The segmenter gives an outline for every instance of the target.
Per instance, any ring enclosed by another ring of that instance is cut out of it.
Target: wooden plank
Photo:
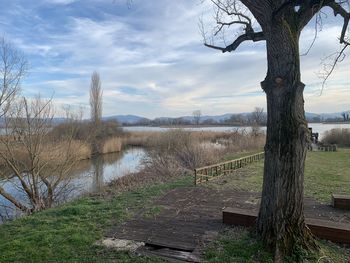
[[[309,228],[314,235],[322,239],[326,239],[336,243],[342,243],[350,245],[350,224],[346,224],[330,221],[315,219],[306,218],[306,223]],[[225,208],[223,211],[223,223],[230,225],[236,225],[249,227],[254,225],[256,221],[258,213],[255,211],[237,208]]]
[[[202,262],[202,260],[197,256],[190,252],[175,250],[167,248],[155,248],[149,247],[145,246],[147,247],[142,247],[136,251],[138,253],[145,256],[156,256],[166,260],[173,259],[179,260],[181,262]]]
[[[238,208],[225,208],[223,211],[223,223],[226,224],[231,225],[235,225],[249,227],[254,225],[256,221],[257,217],[257,212],[252,211]]]
[[[309,227],[312,233],[316,236],[320,238],[329,240],[336,243],[341,243],[350,245],[350,225],[348,224],[343,224],[341,223],[322,220],[314,219],[306,219],[307,226]]]
[[[332,205],[334,208],[345,209],[350,209],[350,195],[346,195],[332,194]]]
[[[161,217],[154,219],[141,219],[131,220],[126,223],[119,226],[111,231],[111,236],[115,238],[139,241],[153,246],[164,247],[186,251],[193,251],[197,246],[199,241],[206,231],[217,230],[218,226],[220,222],[215,223],[211,220],[199,220],[194,222],[178,219],[172,219]]]

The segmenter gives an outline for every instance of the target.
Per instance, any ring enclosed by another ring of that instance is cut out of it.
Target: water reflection
[[[134,148],[129,148],[120,153],[116,153],[101,155],[89,160],[80,161],[74,168],[71,174],[69,185],[71,189],[67,195],[60,197],[57,203],[62,203],[71,200],[84,193],[93,192],[99,192],[105,184],[116,178],[122,177],[131,172],[136,172],[142,169],[142,160],[145,156],[147,152],[143,149],[138,147],[132,147]],[[22,190],[19,183],[14,179],[7,181],[0,181],[0,186],[4,188],[9,193],[24,202],[27,199]],[[1,196],[0,197],[0,215],[7,215],[6,217],[13,217],[18,214],[18,211],[13,210],[13,205]],[[0,216],[0,224],[2,220]]]
[[[141,164],[141,160],[145,157],[146,153],[144,148],[134,147],[126,150],[120,153],[115,153],[100,155],[95,157],[90,160],[86,160],[79,162],[79,165],[72,171],[73,183],[76,189],[73,194],[74,197],[84,192],[99,192],[105,184],[112,180],[123,176],[129,173],[136,172],[142,168]]]

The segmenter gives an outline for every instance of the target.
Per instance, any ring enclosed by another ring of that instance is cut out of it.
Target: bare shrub
[[[322,140],[323,143],[328,144],[337,144],[338,146],[349,147],[350,147],[350,129],[333,129],[329,131],[326,131]]]
[[[196,167],[212,163],[218,160],[217,149],[211,148],[201,144],[199,139],[190,132],[177,129],[161,133],[157,138],[154,138],[153,147],[150,149],[149,154],[145,162],[146,169],[150,169],[156,171],[161,175],[170,174],[180,174],[187,170],[192,170]]]
[[[24,98],[15,103],[11,109],[5,116],[5,136],[1,137],[0,142],[0,157],[2,161],[4,169],[0,169],[2,180],[0,186],[0,195],[8,201],[14,207],[24,213],[30,213],[42,210],[50,207],[60,199],[65,194],[70,190],[70,172],[79,159],[79,148],[82,144],[74,143],[72,135],[61,138],[55,141],[51,141],[49,135],[52,124],[53,113],[51,101],[46,101],[38,97],[30,101]],[[20,193],[20,197],[8,191],[4,188],[4,184],[10,185]]]

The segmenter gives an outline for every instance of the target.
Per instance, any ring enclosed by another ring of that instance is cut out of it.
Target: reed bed
[[[114,137],[106,139],[103,143],[103,145],[100,153],[102,154],[119,152],[122,151],[123,141],[124,140],[120,137]]]

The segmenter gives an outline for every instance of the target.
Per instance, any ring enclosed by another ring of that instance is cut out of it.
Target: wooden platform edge
[[[306,221],[307,226],[308,226],[313,234],[319,238],[328,240],[337,243],[341,243],[350,245],[350,224],[339,223],[335,222],[317,219],[313,219],[307,218]],[[254,226],[255,222],[256,222],[258,213],[255,211],[237,208],[225,208],[223,211],[223,223],[229,225],[244,226],[249,227]]]
[[[336,194],[332,194],[332,205],[334,208],[345,209],[350,209],[350,195],[344,195]]]

